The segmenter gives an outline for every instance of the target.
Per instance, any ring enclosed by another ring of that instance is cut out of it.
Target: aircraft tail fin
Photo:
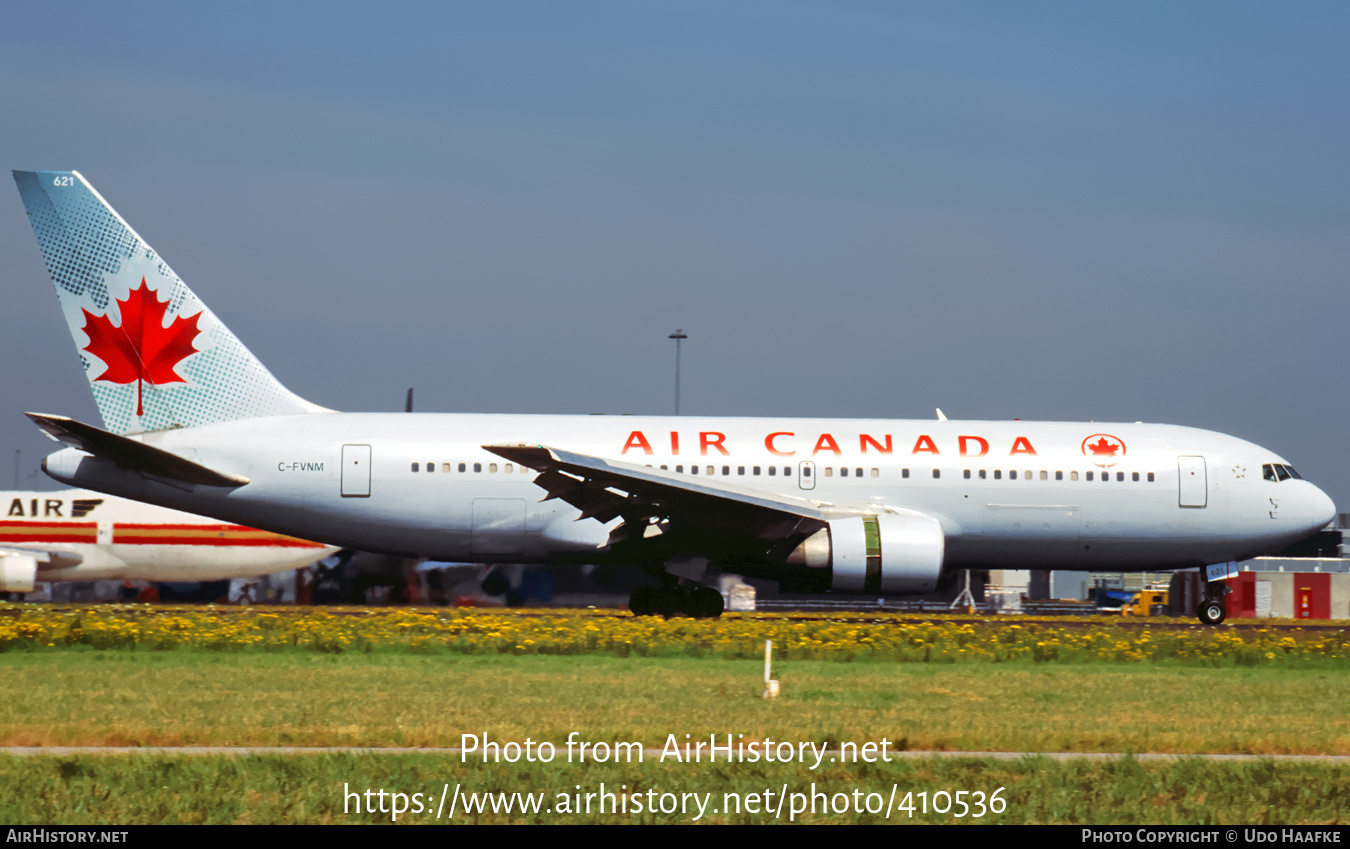
[[[13,171],[14,176],[106,428],[114,433],[127,434],[250,418],[326,411],[289,392],[197,297],[77,171]]]

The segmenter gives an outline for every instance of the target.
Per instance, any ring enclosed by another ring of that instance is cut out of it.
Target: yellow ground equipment
[[[1167,585],[1150,585],[1134,595],[1121,609],[1121,615],[1126,616],[1149,616],[1166,615],[1168,611],[1168,599],[1169,589]]]

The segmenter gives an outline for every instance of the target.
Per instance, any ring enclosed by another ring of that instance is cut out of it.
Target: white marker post
[[[763,695],[764,699],[775,698],[779,695],[779,681],[773,679],[771,671],[772,644],[771,640],[766,640],[765,645],[765,662],[764,671],[765,689]]]

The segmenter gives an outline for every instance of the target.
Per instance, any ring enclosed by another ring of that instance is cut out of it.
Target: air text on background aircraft
[[[837,437],[833,433],[801,434],[790,431],[776,431],[763,436],[762,446],[773,456],[788,457],[808,453],[813,458],[823,453],[838,457],[856,445],[860,454],[890,455],[896,453],[896,440],[892,434],[877,435],[862,433]],[[948,452],[963,457],[979,457],[987,455],[992,448],[989,439],[975,435],[957,435],[955,443],[941,446],[931,435],[919,434],[907,454],[941,456],[945,446]],[[668,443],[670,455],[677,456],[681,454],[682,434],[678,431],[656,434],[651,439],[643,430],[634,430],[628,436],[620,453],[627,454],[632,450],[639,450],[645,455],[655,455],[654,443],[664,448]],[[726,433],[715,431],[700,431],[695,435],[683,434],[686,453],[691,453],[696,449],[700,456],[730,456]],[[1034,456],[1038,453],[1026,436],[1015,436],[1011,443],[1007,456],[1027,455]]]

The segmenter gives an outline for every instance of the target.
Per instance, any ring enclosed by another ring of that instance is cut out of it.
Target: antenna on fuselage
[[[413,402],[414,390],[411,386],[407,391],[405,410],[406,413],[413,413]]]
[[[936,413],[938,421],[948,421],[947,417],[940,408],[936,408]]]

